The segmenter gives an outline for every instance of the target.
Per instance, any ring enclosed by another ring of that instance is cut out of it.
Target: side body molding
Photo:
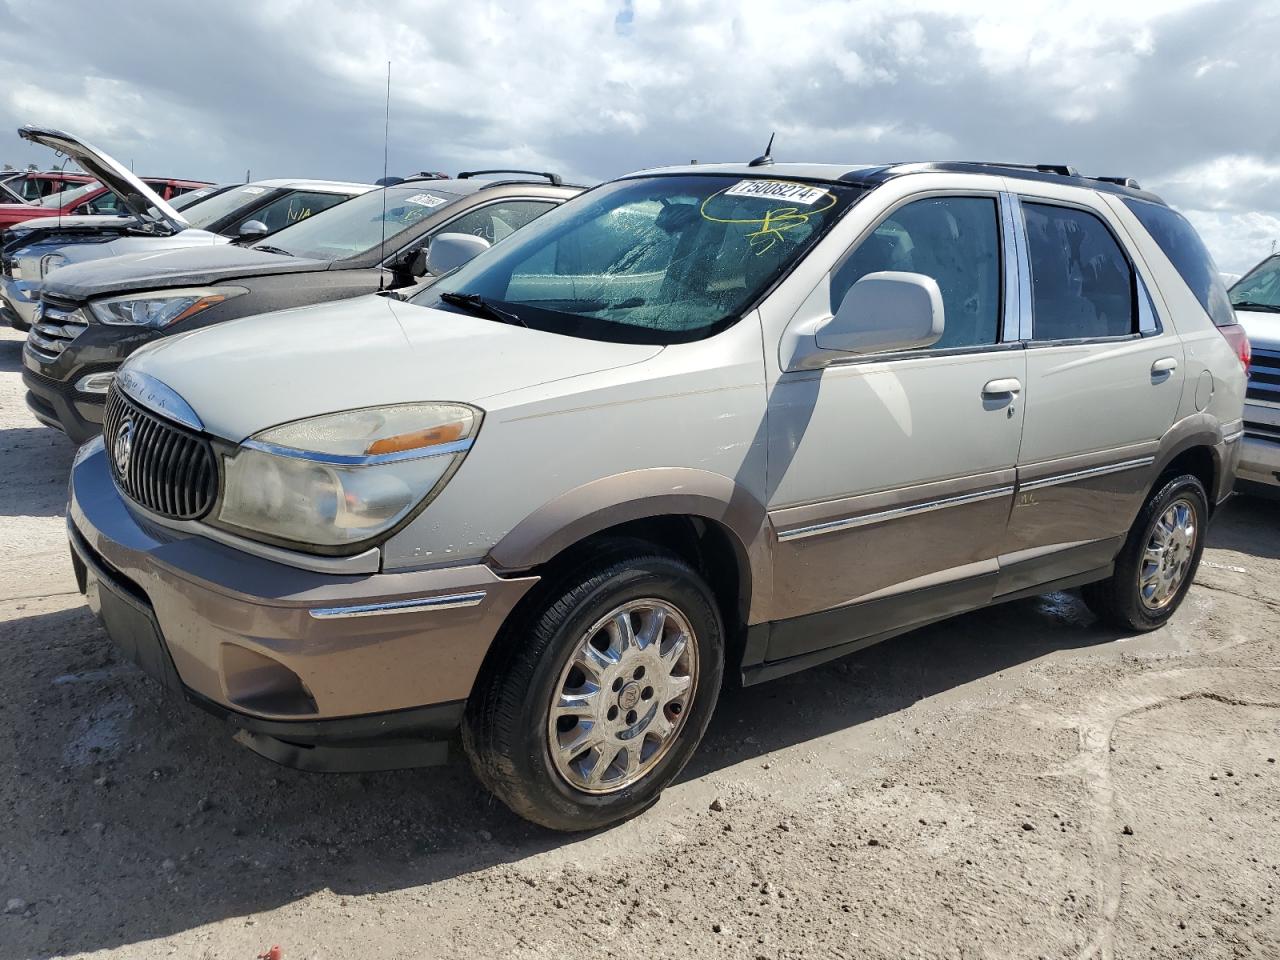
[[[728,531],[739,565],[740,581],[748,594],[739,600],[751,624],[767,618],[772,591],[772,531],[764,505],[740,484],[722,475],[692,468],[662,467],[615,474],[579,486],[546,503],[518,524],[492,548],[488,557],[501,570],[522,571],[546,562],[577,542],[618,524],[664,516],[687,516],[712,521]]]

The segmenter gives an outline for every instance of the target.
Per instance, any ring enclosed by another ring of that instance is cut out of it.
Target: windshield
[[[216,197],[233,188],[225,186],[210,186],[189,191],[167,201],[173,209],[180,211]]]
[[[50,195],[40,200],[35,204],[41,207],[54,209],[63,208],[88,195],[100,189],[100,185],[95,181],[56,193]]]
[[[1229,292],[1232,305],[1241,309],[1273,309],[1280,312],[1280,257],[1271,257],[1261,263],[1233,285]]]
[[[226,191],[208,199],[192,209],[184,217],[192,227],[204,229],[222,219],[250,206],[275,197],[285,191],[281,188],[260,186],[249,184]]]
[[[451,294],[476,295],[510,313],[527,326],[578,337],[631,342],[670,343],[701,339],[734,322],[795,263],[858,196],[858,190],[840,185],[705,175],[681,175],[621,180],[604,186],[558,208],[420,293],[412,302],[449,309],[466,309]]]
[[[378,247],[384,235],[384,193],[385,197],[385,236],[389,253],[397,249],[396,238],[409,231],[417,224],[460,198],[433,185],[415,184],[370,191],[283,229],[271,237],[270,246],[294,256],[327,260],[347,259],[369,253]]]

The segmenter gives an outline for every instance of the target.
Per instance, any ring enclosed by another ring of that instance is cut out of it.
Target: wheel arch
[[[504,536],[490,551],[488,560],[498,573],[534,573],[549,582],[604,539],[623,538],[644,541],[678,554],[706,577],[720,604],[731,648],[736,637],[767,607],[772,582],[769,520],[761,502],[731,478],[705,471],[685,468],[654,468],[602,478],[571,490],[536,510]]]

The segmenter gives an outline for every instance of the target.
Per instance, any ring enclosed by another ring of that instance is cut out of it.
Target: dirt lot
[[[525,825],[486,797],[463,766],[363,776],[312,776],[278,768],[233,744],[218,721],[163,698],[157,686],[115,655],[74,589],[61,518],[72,446],[31,419],[20,400],[20,338],[7,330],[0,335],[0,897],[0,959],[77,955],[249,959],[278,943],[286,958],[575,957],[1280,957],[1280,505],[1238,499],[1217,519],[1195,589],[1169,628],[1135,639],[1100,630],[1074,594],[1058,594],[1008,605],[915,633],[810,673],[724,696],[699,757],[659,805],[637,821],[595,836],[564,838]]]

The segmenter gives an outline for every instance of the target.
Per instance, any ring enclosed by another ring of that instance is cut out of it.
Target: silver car
[[[1154,630],[1173,616],[1194,578],[1209,519],[1231,491],[1242,431],[1244,341],[1216,270],[1188,221],[1129,181],[1085,178],[1066,168],[957,163],[884,166],[774,165],[767,161],[646,171],[590,189],[492,248],[470,236],[437,235],[426,265],[441,278],[407,300],[372,296],[220,325],[146,347],[124,365],[108,400],[103,438],[81,448],[72,476],[69,528],[79,581],[115,641],[165,685],[239,726],[238,739],[265,756],[307,769],[371,769],[440,762],[457,731],[480,779],[518,814],[558,830],[592,829],[644,811],[690,758],[706,728],[726,673],[749,685],[827,661],[934,620],[1030,594],[1077,586],[1102,621],[1125,630]]]

